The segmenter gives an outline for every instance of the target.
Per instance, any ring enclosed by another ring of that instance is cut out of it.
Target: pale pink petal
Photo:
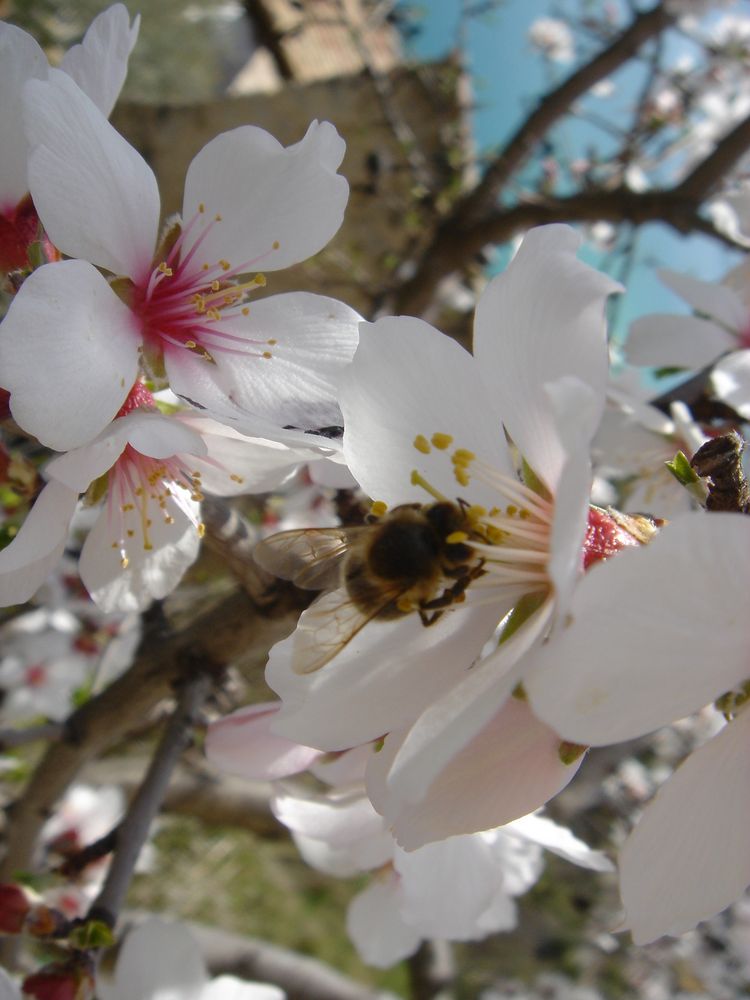
[[[336,172],[345,152],[344,142],[330,123],[314,121],[300,142],[285,149],[268,131],[252,126],[244,126],[216,136],[194,157],[186,176],[182,218],[187,222],[204,206],[206,219],[220,217],[200,244],[200,261],[211,262],[226,259],[234,267],[243,267],[247,270],[273,271],[300,262],[324,247],[341,225],[348,196],[348,182]]]
[[[620,860],[622,898],[635,942],[642,945],[664,934],[681,934],[738,900],[750,882],[750,852],[747,847],[750,824],[750,785],[747,780],[747,766],[750,753],[750,713],[744,712],[706,744],[692,754],[659,791],[623,847]]]
[[[389,787],[394,794],[407,801],[417,802],[427,795],[432,784],[455,757],[467,747],[503,708],[518,683],[523,668],[522,657],[544,633],[552,615],[553,603],[549,598],[535,614],[492,654],[474,664],[445,695],[432,701],[410,729],[392,766],[388,779]]]
[[[122,418],[115,421],[91,443],[65,453],[51,460],[44,469],[48,479],[58,482],[79,493],[85,492],[91,482],[110,470],[122,453],[127,443],[127,426]]]
[[[363,785],[368,761],[375,751],[376,744],[368,743],[341,753],[327,754],[322,757],[311,766],[310,770],[313,775],[326,784],[335,787],[358,784]]]
[[[564,459],[558,439],[555,418],[542,386],[569,374],[587,383],[597,396],[600,417],[604,407],[608,364],[606,340],[605,307],[607,296],[622,289],[616,282],[575,258],[582,237],[568,226],[550,225],[529,231],[506,272],[493,278],[478,302],[475,318],[474,353],[485,380],[499,400],[506,428],[525,459],[553,491]]]
[[[538,808],[561,790],[575,775],[580,761],[565,766],[559,759],[559,737],[535,716],[525,702],[511,698],[474,740],[458,754],[431,785],[425,798],[419,804],[410,804],[392,794],[387,783],[390,766],[399,749],[400,738],[392,734],[386,739],[383,749],[372,760],[367,782],[368,793],[374,805],[392,824],[397,843],[408,851],[445,837],[491,829],[509,822]]]
[[[17,535],[0,553],[0,607],[21,603],[29,599],[45,581],[63,553],[70,523],[78,500],[78,493],[54,482],[48,484],[42,491],[28,514]]]
[[[316,485],[332,489],[355,489],[358,485],[356,480],[343,462],[325,459],[309,463],[308,471],[311,481]]]
[[[316,672],[300,675],[292,670],[292,656],[297,638],[296,632],[272,648],[266,672],[267,683],[282,699],[284,706],[273,730],[290,739],[326,750],[346,749],[378,738],[392,729],[409,725],[430,703],[453,685],[478,655],[497,622],[496,611],[491,607],[470,608],[464,607],[444,615],[428,629],[424,627],[416,614],[393,621],[373,621],[352,638],[335,658]],[[297,629],[304,628],[310,613],[304,611]]]
[[[14,299],[3,323],[0,341],[0,377],[3,387],[11,392],[11,410],[17,423],[51,448],[63,451],[90,441],[107,426],[119,410],[137,375],[139,339],[134,330],[132,315],[95,268],[82,261],[65,261],[40,267],[29,276]]]
[[[203,437],[195,430],[179,419],[156,412],[136,410],[122,418],[130,444],[140,454],[156,459],[164,459],[181,453],[191,456],[206,457],[208,449]]]
[[[607,744],[637,737],[699,709],[747,678],[750,643],[750,618],[747,614],[747,594],[750,588],[750,520],[737,514],[693,513],[674,519],[648,546],[623,550],[611,559],[593,566],[578,584],[570,609],[571,623],[557,632],[549,643],[530,654],[534,664],[524,681],[535,710],[567,739],[589,744]]]
[[[394,854],[394,868],[401,877],[401,914],[404,921],[419,931],[423,937],[469,940],[484,936],[478,921],[490,906],[502,883],[502,872],[489,846],[481,837],[462,836],[427,845],[409,854],[398,847]]]
[[[360,342],[352,364],[341,381],[341,406],[345,420],[344,453],[348,466],[366,493],[391,505],[413,501],[429,502],[431,498],[422,487],[411,485],[411,471],[417,469],[429,483],[451,500],[465,493],[456,481],[450,456],[456,448],[467,448],[502,473],[513,474],[502,432],[497,404],[483,382],[478,365],[467,351],[426,323],[410,317],[389,317],[361,327]],[[413,443],[419,434],[429,441],[435,433],[452,436],[450,448],[442,450],[432,447],[429,454],[417,450]],[[496,492],[481,483],[472,482],[468,500],[491,507],[497,500]]]
[[[37,42],[26,31],[2,21],[0,28],[0,127],[0,214],[15,208],[28,191],[27,164],[27,145],[24,131],[22,109],[22,95],[24,84],[31,79],[46,79],[49,69],[46,57]]]
[[[735,352],[720,360],[714,368],[711,374],[711,383],[717,397],[732,407],[746,419],[750,419],[750,350],[743,350]]]
[[[101,13],[93,20],[80,44],[71,47],[63,56],[61,67],[93,101],[104,115],[108,117],[112,110],[126,78],[129,58],[138,36],[140,15],[136,15],[131,26],[129,14],[124,4],[116,3]]]
[[[56,74],[54,83],[31,81],[25,88],[26,127],[29,144],[29,185],[37,211],[52,242],[67,255],[82,258],[119,275],[126,275],[137,281],[143,278],[150,268],[159,224],[160,202],[154,174],[139,154],[115,130],[92,102],[65,73]]]
[[[319,751],[293,743],[272,733],[269,725],[279,708],[278,702],[243,707],[208,726],[204,748],[206,756],[211,765],[224,772],[255,780],[275,780],[305,770],[321,755]]]
[[[629,363],[645,366],[699,368],[703,367],[725,352],[737,346],[737,337],[710,320],[697,317],[681,315],[653,314],[635,321],[630,328],[625,349]]]
[[[718,282],[705,282],[682,273],[662,269],[657,272],[661,281],[691,306],[697,312],[712,318],[719,324],[731,330],[742,330],[748,321],[748,309],[740,295],[732,288]]]
[[[399,877],[391,872],[375,880],[353,899],[348,909],[346,922],[347,932],[363,961],[376,967],[386,968],[413,954],[419,946],[421,939],[419,932],[405,924],[400,913]]]
[[[175,588],[187,569],[197,557],[200,541],[195,524],[197,517],[191,519],[184,514],[182,504],[172,503],[169,508],[173,521],[168,523],[160,516],[155,516],[149,529],[151,549],[145,548],[142,536],[133,538],[127,549],[127,566],[123,568],[120,544],[121,531],[110,520],[108,508],[103,509],[84,543],[79,564],[80,576],[93,600],[104,611],[141,611],[150,605],[153,600],[163,598]],[[198,504],[192,504],[197,514]]]

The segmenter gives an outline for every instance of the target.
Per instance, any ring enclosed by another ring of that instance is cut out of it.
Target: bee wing
[[[328,589],[338,585],[340,565],[349,547],[349,540],[352,530],[339,527],[320,529],[301,529],[281,532],[258,542],[253,551],[254,559],[262,568],[275,575],[292,581],[298,586],[305,589]]]
[[[292,657],[292,669],[299,674],[308,674],[316,671],[324,666],[347,645],[349,641],[389,603],[399,596],[400,590],[384,593],[381,601],[366,611],[359,609],[343,587],[321,597],[303,613],[296,631]]]

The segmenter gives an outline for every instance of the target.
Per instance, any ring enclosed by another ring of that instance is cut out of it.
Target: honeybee
[[[327,664],[370,620],[388,621],[416,611],[425,627],[435,623],[447,607],[463,601],[468,585],[484,573],[484,562],[471,547],[471,539],[482,540],[472,527],[465,504],[443,501],[428,505],[408,504],[396,507],[371,524],[359,527],[292,530],[276,534],[258,543],[253,555],[261,567],[306,589],[330,591],[309,608],[297,629],[292,665],[296,673],[312,673]]]
[[[708,494],[705,504],[706,509],[710,511],[724,511],[750,513],[750,486],[743,470],[742,457],[746,445],[741,436],[734,430],[729,433],[712,439],[703,444],[695,453],[691,461],[691,466],[700,477],[707,478]]]

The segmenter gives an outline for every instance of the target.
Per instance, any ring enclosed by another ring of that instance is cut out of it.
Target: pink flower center
[[[25,673],[25,682],[28,687],[35,688],[43,687],[47,681],[48,672],[46,666],[42,663],[37,663],[27,667]]]
[[[143,283],[135,286],[133,307],[142,320],[143,335],[147,346],[158,351],[187,350],[211,362],[217,353],[271,358],[271,352],[262,348],[275,344],[276,340],[254,341],[242,334],[243,321],[250,311],[247,301],[251,292],[265,285],[265,278],[259,274],[247,280],[237,280],[279,248],[276,242],[260,257],[234,265],[223,259],[212,262],[200,261],[199,250],[207,235],[222,221],[219,215],[208,221],[202,205],[198,212],[183,228],[164,259],[154,267]],[[189,246],[187,239],[198,231]]]

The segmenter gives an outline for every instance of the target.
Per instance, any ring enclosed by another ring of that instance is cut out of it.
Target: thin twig
[[[59,740],[65,730],[62,723],[50,722],[21,729],[8,728],[0,730],[0,752],[35,742],[53,742]]]
[[[106,922],[111,926],[115,925],[131,880],[139,854],[146,840],[153,821],[159,811],[176,764],[192,738],[192,727],[211,687],[212,680],[208,674],[200,674],[183,682],[175,709],[167,725],[150,767],[117,832],[117,845],[102,889],[89,911],[89,916]]]

